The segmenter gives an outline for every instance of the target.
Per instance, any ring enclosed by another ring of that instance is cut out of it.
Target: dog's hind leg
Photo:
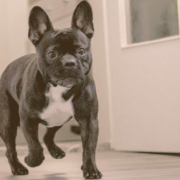
[[[55,133],[63,126],[58,126],[60,127],[47,128],[47,131],[44,137],[44,141],[49,152],[52,157],[56,159],[63,159],[61,158],[65,157],[65,152],[54,143],[54,141]]]
[[[2,138],[5,144],[7,149],[6,154],[7,157],[11,168],[12,174],[17,175],[24,175],[28,174],[28,170],[20,163],[17,157],[16,146],[15,142],[17,131],[17,127],[19,122],[18,107],[18,106],[14,100],[6,93],[1,91],[0,94],[1,95],[0,102],[0,135]]]

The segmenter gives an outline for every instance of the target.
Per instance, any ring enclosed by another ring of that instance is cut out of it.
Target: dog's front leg
[[[54,140],[55,134],[62,126],[57,127],[47,128],[46,135],[45,133],[44,140],[45,144],[51,156],[56,159],[63,159],[61,158],[65,157],[65,152],[55,144]]]
[[[102,175],[100,171],[97,168],[95,160],[95,154],[98,137],[98,132],[99,130],[98,125],[98,121],[99,120],[95,119],[86,120],[80,121],[81,135],[83,146],[83,163],[82,167],[83,173],[84,178],[89,179],[98,179],[102,177]]]
[[[20,122],[23,133],[28,144],[29,153],[27,157],[25,159],[26,164],[31,167],[35,167],[40,165],[44,159],[43,150],[43,149],[38,139],[38,124],[39,124],[37,120],[35,120],[24,118],[21,117],[21,122]]]

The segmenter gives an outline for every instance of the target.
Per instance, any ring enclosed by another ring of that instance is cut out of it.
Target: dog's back
[[[2,74],[0,81],[0,92],[2,92],[6,91],[6,93],[7,93],[12,96],[12,97],[17,103],[19,102],[19,98],[22,87],[22,84],[23,78],[27,70],[28,66],[33,66],[32,64],[36,64],[37,56],[37,54],[30,54],[17,59],[10,63],[7,67]],[[37,66],[34,66],[33,71],[37,71]]]

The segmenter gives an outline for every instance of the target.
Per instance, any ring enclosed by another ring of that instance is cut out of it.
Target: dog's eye
[[[54,51],[51,51],[48,53],[48,57],[51,59],[57,58],[58,54],[58,53]]]
[[[85,49],[81,48],[79,49],[78,50],[78,54],[82,56],[85,55]]]

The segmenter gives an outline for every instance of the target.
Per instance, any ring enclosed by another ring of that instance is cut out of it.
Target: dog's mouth
[[[55,80],[52,78],[51,77],[51,81],[50,81],[52,85],[56,86],[59,85],[64,87],[71,88],[76,85],[82,82],[82,79],[80,78],[71,77],[67,77],[67,78],[62,79],[58,80],[60,79]]]

